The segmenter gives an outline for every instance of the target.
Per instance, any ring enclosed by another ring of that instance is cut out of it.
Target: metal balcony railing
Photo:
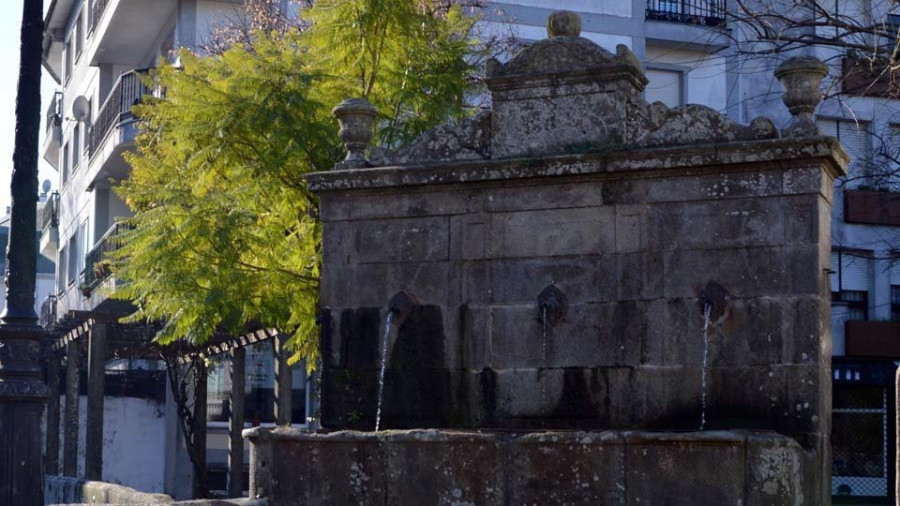
[[[52,128],[61,125],[62,117],[62,101],[63,93],[57,90],[54,94],[48,105],[46,113],[46,119],[45,123],[47,136],[50,137],[52,134]]]
[[[97,118],[90,130],[90,144],[91,156],[111,131],[125,121],[133,119],[132,107],[140,102],[143,96],[149,94],[149,89],[142,83],[142,77],[146,74],[146,70],[137,70],[124,73],[120,76],[106,100],[99,110]]]
[[[57,297],[54,295],[50,295],[42,302],[39,322],[42,327],[46,328],[55,323],[57,318]]]
[[[115,223],[104,235],[97,243],[95,247],[85,256],[85,267],[81,274],[81,283],[88,287],[93,288],[110,275],[109,267],[109,263],[112,259],[112,253],[122,247],[122,240],[118,233],[128,230],[132,227],[121,223]]]
[[[59,192],[52,192],[49,196],[41,211],[41,216],[42,230],[46,230],[49,228],[56,228],[59,224],[58,216],[59,206]]]
[[[92,0],[91,7],[91,13],[90,26],[89,31],[93,31],[98,24],[108,4],[108,0]]]
[[[645,19],[708,26],[718,26],[725,23],[726,15],[725,0],[647,0]]]

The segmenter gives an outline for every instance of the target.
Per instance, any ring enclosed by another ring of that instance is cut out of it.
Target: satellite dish
[[[72,112],[73,116],[77,121],[81,122],[85,121],[88,117],[90,113],[89,108],[89,104],[87,100],[84,96],[78,96],[74,101],[72,105]]]
[[[42,189],[43,193],[49,193],[50,190],[52,185],[50,180],[48,179],[47,179],[43,181],[42,185]]]

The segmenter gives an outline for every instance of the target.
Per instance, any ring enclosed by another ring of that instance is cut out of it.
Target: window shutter
[[[649,81],[645,91],[645,98],[648,103],[651,103],[659,101],[670,107],[676,107],[682,105],[682,73],[677,71],[671,71],[655,69],[647,69],[645,74]]]
[[[824,135],[835,137],[840,141],[851,158],[850,165],[850,170],[857,177],[864,175],[866,168],[866,162],[871,159],[873,154],[872,139],[869,129],[869,123],[839,120],[819,120],[818,124]]]
[[[889,274],[890,284],[900,286],[900,258],[896,258],[891,261],[891,265]]]
[[[864,291],[869,291],[869,285],[871,262],[869,258],[864,257],[846,252],[841,253],[840,286],[840,290]]]

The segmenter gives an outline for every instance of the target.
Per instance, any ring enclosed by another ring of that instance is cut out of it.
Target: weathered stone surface
[[[613,504],[820,504],[826,490],[830,407],[828,287],[831,193],[834,178],[843,174],[849,158],[834,139],[818,137],[783,138],[764,117],[742,126],[706,107],[646,104],[639,95],[646,81],[633,54],[621,46],[614,55],[579,37],[575,18],[560,12],[550,22],[553,37],[530,46],[504,66],[494,61],[487,70],[493,109],[469,122],[428,132],[402,154],[382,153],[383,162],[397,165],[308,175],[309,188],[320,196],[324,229],[322,299],[332,317],[323,327],[322,425],[327,429],[372,429],[376,407],[378,347],[384,338],[384,317],[392,310],[396,318],[389,334],[383,426],[395,428],[454,428],[691,431],[701,429],[747,429],[767,436],[756,440],[743,433],[616,433],[579,443],[574,436],[427,432],[288,437],[256,432],[259,441],[281,441],[258,451],[260,463],[300,458],[329,444],[360,445],[387,470],[379,490],[354,491],[339,483],[361,451],[338,451],[328,476],[299,469],[302,479],[330,481],[328,493],[346,502],[414,504],[519,502]],[[270,478],[313,504],[323,496],[257,469],[260,485]],[[401,291],[417,302],[400,311],[389,302]]]
[[[554,431],[526,433],[419,430],[372,433],[344,432],[313,434],[294,430],[256,428],[243,433],[251,442],[251,459],[261,464],[253,467],[250,496],[265,499],[269,506],[304,504],[477,504],[481,505],[526,504],[577,504],[581,505],[662,504],[692,506],[700,504],[741,504],[752,506],[811,504],[806,488],[812,462],[811,454],[786,436],[735,431],[677,433]],[[272,467],[271,462],[297,462],[295,466]]]
[[[376,166],[383,165],[403,165],[414,163],[444,161],[489,159],[491,155],[491,111],[483,111],[473,118],[462,121],[455,125],[442,125],[424,134],[402,150],[396,153],[380,150],[376,151],[371,158],[371,163]]]

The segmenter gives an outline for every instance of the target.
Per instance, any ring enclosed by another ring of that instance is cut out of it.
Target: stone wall
[[[340,432],[327,435],[303,433],[292,429],[251,429],[244,433],[254,443],[252,487],[268,497],[268,506],[343,504],[366,505],[551,505],[574,504],[609,505],[789,505],[820,504],[807,476],[816,472],[814,454],[801,448],[793,439],[777,435],[740,432],[707,432],[700,434],[660,434],[641,432],[538,432],[529,434],[461,433],[433,430],[391,431],[376,433]]]
[[[596,461],[590,468],[599,476],[643,476],[648,490],[631,495],[651,502],[683,485],[661,486],[666,471],[688,484],[714,480],[721,495],[688,494],[680,504],[772,504],[743,490],[756,480],[754,454],[745,431],[764,431],[763,439],[797,443],[771,471],[796,491],[785,504],[826,504],[830,497],[830,286],[830,221],[834,178],[844,173],[847,157],[836,140],[819,136],[811,116],[819,99],[822,64],[808,59],[789,60],[778,70],[794,120],[782,133],[763,117],[741,126],[708,108],[692,105],[672,109],[640,98],[646,80],[634,55],[621,45],[613,54],[578,36],[579,20],[570,13],[557,13],[549,21],[550,38],[531,45],[506,64],[489,63],[486,83],[492,94],[492,109],[458,125],[436,128],[400,152],[373,150],[366,161],[360,147],[374,112],[363,100],[347,101],[336,109],[350,154],[333,172],[308,175],[308,185],[319,197],[324,230],[320,301],[322,308],[322,426],[329,430],[375,428],[382,344],[387,348],[381,429],[442,428],[530,431],[566,430],[615,431],[589,438],[639,439],[640,454],[620,465]],[[280,501],[287,483],[259,466],[302,458],[279,451],[263,432],[255,436],[254,489],[273,479],[277,491],[265,496]],[[465,437],[509,441],[500,436],[468,433],[439,446],[457,478],[465,476]],[[724,431],[741,441],[715,448],[699,468],[688,463],[715,437],[705,432],[676,436],[672,431]],[[390,467],[416,433],[378,438]],[[676,442],[673,455],[641,463],[653,437]],[[303,459],[330,438],[293,439]],[[548,469],[569,465],[565,444],[547,454]],[[507,481],[542,480],[536,466]],[[412,469],[405,482],[429,481],[429,472]],[[310,468],[299,472],[304,487],[319,479]],[[369,450],[356,449],[340,465],[359,461]],[[660,431],[659,436],[623,435],[622,431]],[[330,487],[353,476],[351,472],[319,486]],[[558,493],[585,498],[575,487]],[[730,459],[751,467],[728,469]],[[481,491],[497,480],[484,478]]]
[[[609,155],[578,155],[521,161],[468,163],[438,168],[412,167],[360,171],[313,182],[321,196],[324,242],[321,304],[331,312],[323,329],[323,426],[372,429],[376,408],[380,342],[390,300],[402,290],[419,304],[404,320],[395,320],[386,383],[384,426],[391,428],[434,427],[696,429],[700,425],[704,344],[703,292],[709,286],[725,290],[713,310],[708,331],[707,427],[769,429],[788,434],[812,434],[826,430],[829,416],[828,259],[830,200],[836,143],[828,138],[720,145],[715,149],[673,148]],[[538,298],[549,286],[565,295],[566,308],[542,324]],[[334,186],[353,184],[355,176],[366,177],[367,188],[333,191]]]

